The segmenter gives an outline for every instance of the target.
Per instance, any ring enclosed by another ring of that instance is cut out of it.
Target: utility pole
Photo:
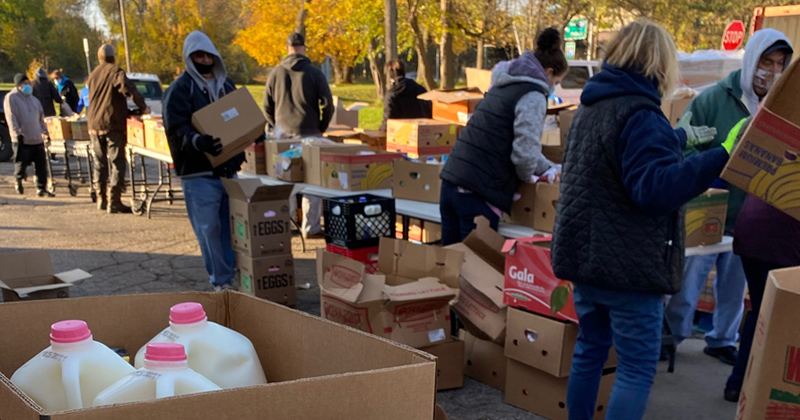
[[[91,72],[91,68],[89,52],[89,43],[87,38],[83,38],[83,45],[85,54],[87,69],[87,76],[92,73]]]
[[[132,70],[130,54],[128,40],[126,20],[125,13],[124,4],[124,0],[119,0],[119,5],[121,20],[123,34],[125,54],[126,58],[126,71],[131,74],[133,70]]]
[[[385,0],[385,51],[386,62],[398,59],[397,34],[397,20],[398,16],[396,0]],[[387,71],[386,74],[386,84],[389,85],[390,77]]]
[[[203,4],[202,0],[198,0],[199,15],[201,24],[201,29],[204,34],[206,32],[203,11]]]

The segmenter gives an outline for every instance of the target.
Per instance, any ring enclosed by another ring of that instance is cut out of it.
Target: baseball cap
[[[777,41],[769,47],[762,53],[762,57],[770,54],[777,51],[782,51],[788,54],[793,54],[793,49],[786,41],[780,40]]]

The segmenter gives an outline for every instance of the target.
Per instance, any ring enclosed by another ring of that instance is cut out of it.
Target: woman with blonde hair
[[[581,104],[568,135],[555,228],[552,261],[556,276],[574,282],[574,301],[581,326],[571,369],[567,402],[570,420],[593,419],[600,380],[612,341],[618,355],[616,381],[606,415],[607,420],[637,420],[643,417],[659,358],[664,294],[677,293],[682,281],[684,226],[683,205],[706,190],[719,175],[728,160],[730,147],[717,147],[684,160],[681,150],[688,145],[711,142],[715,129],[680,125],[686,128],[673,129],[660,108],[661,98],[670,94],[678,81],[677,50],[668,31],[649,21],[638,21],[625,27],[611,43],[601,72],[587,83],[581,97]]]

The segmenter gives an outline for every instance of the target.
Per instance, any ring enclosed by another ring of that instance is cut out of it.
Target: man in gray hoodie
[[[267,81],[263,103],[269,125],[274,128],[276,137],[320,136],[327,128],[333,116],[334,110],[332,97],[328,83],[321,70],[314,66],[305,55],[306,48],[304,37],[298,33],[294,33],[289,36],[287,43],[288,55],[271,72]]]
[[[22,180],[26,178],[26,169],[29,164],[35,163],[37,195],[41,197],[53,197],[54,195],[46,190],[48,175],[44,138],[49,139],[43,108],[38,99],[32,96],[32,87],[28,77],[20,73],[14,76],[15,88],[5,96],[4,103],[5,115],[11,136],[14,154],[15,170],[15,188],[18,194],[24,194]]]

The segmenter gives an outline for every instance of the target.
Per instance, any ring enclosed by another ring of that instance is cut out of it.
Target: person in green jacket
[[[681,123],[689,123],[693,126],[708,126],[717,128],[716,138],[710,143],[688,147],[683,152],[687,157],[721,145],[726,139],[727,135],[740,121],[757,112],[761,102],[790,61],[793,52],[790,40],[782,33],[773,29],[763,29],[753,34],[747,44],[741,68],[704,91],[691,102]],[[714,329],[705,336],[707,344],[704,352],[730,365],[735,364],[737,356],[736,342],[743,311],[743,304],[746,280],[740,257],[730,252],[717,254],[686,257],[684,269],[684,283],[681,291],[672,297],[666,309],[666,315],[678,342],[691,336],[695,309],[701,291],[712,268],[716,265],[717,275],[714,284],[715,306],[713,318]],[[725,230],[726,235],[733,236],[738,216],[746,196],[745,192],[718,179],[711,187],[724,188],[730,192]]]

